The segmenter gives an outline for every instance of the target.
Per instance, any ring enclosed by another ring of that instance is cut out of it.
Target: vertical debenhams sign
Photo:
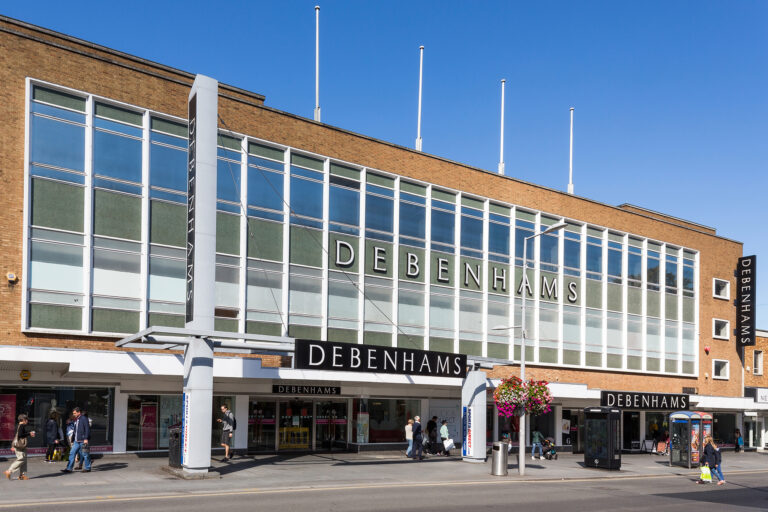
[[[464,378],[466,374],[467,355],[399,348],[306,340],[297,339],[295,343],[295,369],[306,369],[416,375]]]
[[[737,324],[736,328],[737,342],[739,346],[752,346],[756,345],[755,334],[756,279],[756,255],[739,258],[736,275],[737,279]]]
[[[196,180],[196,127],[197,97],[195,93],[189,101],[188,108],[188,142],[187,207],[187,236],[186,259],[186,299],[185,322],[193,321],[194,303],[194,273],[195,229],[195,202]]]

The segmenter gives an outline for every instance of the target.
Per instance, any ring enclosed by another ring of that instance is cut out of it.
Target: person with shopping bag
[[[440,431],[440,436],[443,444],[444,452],[445,456],[450,456],[450,450],[455,447],[454,442],[451,438],[450,440],[447,424],[447,420],[442,420]]]
[[[35,438],[35,431],[28,426],[28,417],[25,413],[18,416],[18,424],[16,433],[12,442],[11,450],[15,453],[16,459],[11,465],[8,470],[4,471],[6,478],[10,480],[13,473],[18,469],[20,473],[18,480],[28,480],[27,471],[27,445],[29,436]]]

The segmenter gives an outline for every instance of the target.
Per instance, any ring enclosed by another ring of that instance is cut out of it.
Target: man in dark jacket
[[[45,426],[47,449],[45,457],[45,462],[53,462],[55,449],[59,446],[59,437],[58,414],[54,411],[51,412]]]
[[[422,460],[423,458],[422,454],[423,448],[423,433],[422,426],[420,422],[420,416],[414,416],[414,424],[412,429],[413,435],[413,458],[416,460]]]
[[[88,418],[83,415],[80,407],[75,407],[73,410],[74,424],[75,422],[73,442],[67,467],[61,471],[67,473],[71,473],[74,465],[76,455],[79,453],[83,459],[85,467],[84,472],[91,472],[90,450],[88,445],[90,436],[90,427]]]
[[[436,454],[440,451],[437,445],[437,416],[433,416],[431,420],[428,421],[426,427],[426,431],[428,438],[428,452],[432,454]]]

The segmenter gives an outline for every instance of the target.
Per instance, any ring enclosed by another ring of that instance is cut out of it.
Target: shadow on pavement
[[[654,496],[683,500],[723,505],[722,509],[726,510],[733,506],[752,508],[760,510],[764,510],[768,509],[768,496],[752,496],[746,499],[743,490],[758,492],[763,494],[768,493],[768,488],[764,487],[757,487],[737,486],[742,489],[736,489],[734,484],[728,483],[723,486],[718,486],[714,484],[699,485],[691,484],[695,489],[688,492],[654,494]]]

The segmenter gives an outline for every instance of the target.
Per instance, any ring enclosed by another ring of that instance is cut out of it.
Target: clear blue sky
[[[423,151],[494,171],[499,157],[500,78],[507,78],[505,157],[507,175],[564,191],[567,186],[569,107],[575,107],[574,181],[576,194],[611,204],[631,203],[717,228],[718,234],[744,242],[744,254],[759,254],[758,328],[768,328],[768,2],[746,1],[611,2],[413,1],[360,2],[282,0],[255,2],[210,1],[42,2],[6,2],[0,9],[3,14],[194,73],[204,73],[222,82],[264,94],[268,106],[312,118],[314,103],[314,5],[321,5],[321,102],[323,122],[413,148],[416,131],[419,44],[425,46],[423,120]]]

